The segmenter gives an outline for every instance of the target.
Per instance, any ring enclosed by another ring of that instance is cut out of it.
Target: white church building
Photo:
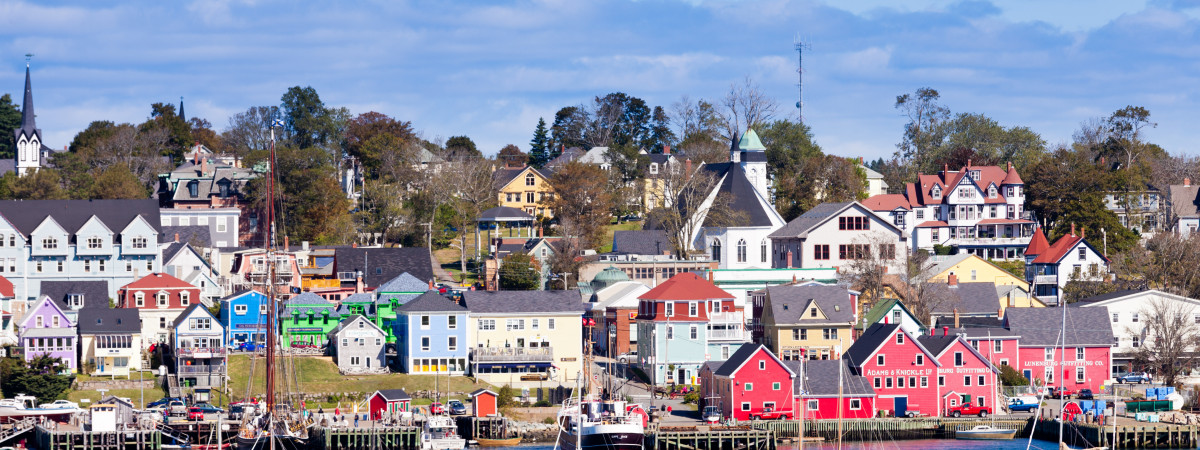
[[[20,176],[33,173],[45,166],[53,150],[42,143],[42,132],[36,125],[32,94],[30,69],[27,63],[20,127],[14,130],[15,154],[14,160],[0,160],[0,175],[14,170]]]

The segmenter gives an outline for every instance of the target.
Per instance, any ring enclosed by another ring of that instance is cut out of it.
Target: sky
[[[826,153],[871,159],[891,156],[908,119],[893,107],[896,96],[927,86],[938,90],[951,112],[983,113],[1006,126],[1028,126],[1052,145],[1068,142],[1081,123],[1130,105],[1147,107],[1156,126],[1145,137],[1176,154],[1200,154],[1195,133],[1200,111],[1200,0],[929,1],[911,0],[822,1],[808,0],[717,1],[702,0],[324,1],[255,0],[84,2],[0,2],[0,93],[12,93],[19,104],[29,52],[37,119],[47,146],[62,148],[93,120],[139,123],[149,117],[151,103],[184,101],[187,117],[206,117],[218,132],[228,127],[229,117],[252,106],[275,105],[290,86],[312,86],[328,106],[346,107],[355,115],[373,110],[412,123],[424,138],[435,141],[466,134],[490,155],[509,143],[526,150],[539,117],[552,121],[555,111],[612,92],[624,92],[668,109],[682,98],[717,100],[748,77],[780,105],[779,116],[797,119],[797,38],[809,46],[803,55],[803,118]]]

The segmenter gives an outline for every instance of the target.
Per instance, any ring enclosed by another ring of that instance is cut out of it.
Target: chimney
[[[305,251],[308,251],[309,249],[309,241],[302,241],[301,249]]]
[[[929,333],[930,331],[930,336],[936,336],[936,328],[930,328]]]
[[[960,322],[960,318],[958,309],[957,307],[953,309],[954,319],[954,326],[956,329],[961,327]]]
[[[1010,171],[1012,170],[1012,164],[1010,160],[1007,164],[1007,170]]]
[[[861,156],[859,156],[858,161],[860,165],[863,164],[864,164],[864,158]]]
[[[943,175],[947,174],[948,172],[948,163],[944,163],[943,171]]]
[[[290,246],[289,245],[289,237],[285,235],[284,238],[284,252],[289,251]]]
[[[1074,222],[1072,222],[1071,227],[1071,236],[1075,236],[1076,234],[1076,227]]]
[[[788,250],[786,255],[787,259],[787,263],[786,267],[789,269],[793,268],[792,267],[793,254],[792,250]],[[793,276],[794,280],[792,281],[795,281],[795,275]]]
[[[966,165],[967,169],[970,169],[972,160],[969,158]]]
[[[949,327],[945,327],[944,325],[943,330],[943,336],[948,336],[948,333]]]
[[[433,280],[431,279],[429,282],[429,287],[430,289],[434,289],[435,285]]]
[[[691,174],[692,170],[692,162],[690,158],[688,158],[685,163],[685,176],[687,176]]]
[[[174,242],[177,243],[179,242],[179,233],[174,233]]]
[[[1190,178],[1186,177],[1185,176],[1183,183],[1184,187],[1190,187]]]
[[[357,248],[357,242],[353,242],[352,244],[352,248]]]
[[[670,155],[671,153],[671,148],[669,144],[664,144],[663,154],[666,155]]]
[[[1081,238],[1087,239],[1086,238],[1086,227],[1084,226],[1085,227],[1081,227]]]
[[[539,238],[543,237],[543,228],[539,226],[538,229],[538,236]]]
[[[958,284],[958,279],[956,275],[957,274],[950,273],[952,274],[948,275],[948,279],[947,284],[952,287],[956,287]]]
[[[355,293],[363,293],[364,289],[363,276],[361,271],[358,271],[356,275],[356,280]]]

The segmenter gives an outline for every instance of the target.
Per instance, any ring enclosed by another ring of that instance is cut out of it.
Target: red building
[[[769,411],[791,418],[796,418],[794,385],[796,373],[761,344],[744,344],[723,363],[710,362],[701,369],[701,396],[706,399],[705,406],[718,406],[723,417],[744,420],[762,416]]]
[[[1018,347],[1019,356],[1015,366],[1020,372],[1032,381],[1041,385],[1067,388],[1073,390],[1088,388],[1097,393],[1101,385],[1111,377],[1112,351],[1114,340],[1109,313],[1106,307],[1066,307],[1065,311],[1059,308],[1008,308],[1005,312],[1006,328],[1020,336]],[[1065,330],[1065,344],[1060,338],[1060,330]],[[1065,327],[1062,321],[1065,312]]]
[[[397,417],[402,413],[409,411],[411,406],[411,397],[403,389],[390,389],[386,390],[378,390],[371,395],[368,400],[368,406],[370,417],[374,419],[393,415]]]
[[[153,273],[121,287],[118,291],[118,307],[125,308],[168,309],[184,309],[201,300],[199,288],[171,275],[163,273]]]
[[[492,391],[485,389],[479,389],[468,394],[472,399],[474,417],[487,417],[496,415],[498,412],[497,404],[498,394]]]
[[[876,415],[875,403],[876,395],[867,379],[859,375],[855,375],[845,359],[838,360],[801,360],[785,361],[788,366],[801,375],[797,377],[796,385],[798,417],[805,419],[837,419],[839,415],[843,418],[870,418]],[[837,380],[842,380],[842,388],[839,393]],[[839,410],[839,397],[841,405]]]
[[[942,336],[921,336],[917,341],[931,353],[935,355],[939,363],[937,381],[939,404],[939,410],[943,415],[951,408],[968,403],[979,406],[991,407],[994,411],[1000,409],[998,386],[998,373],[995,367],[960,335],[947,335],[944,328]]]
[[[940,396],[937,384],[938,369],[942,366],[938,359],[912,336],[904,333],[899,324],[875,324],[863,332],[843,357],[854,370],[855,374],[866,378],[877,395],[875,405],[878,410],[888,411],[895,416],[903,416],[910,412],[934,416],[940,415]]]
[[[953,320],[947,318],[939,319],[938,324],[933,333],[938,333],[962,336],[974,348],[998,369],[1006,365],[1017,369],[1020,358],[1019,351],[1020,336],[1012,331],[1003,327],[1003,319],[991,317],[963,317],[959,326],[953,326]]]

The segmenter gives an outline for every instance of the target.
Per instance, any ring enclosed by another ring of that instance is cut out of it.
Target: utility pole
[[[811,46],[801,41],[798,36],[794,40],[794,48],[798,55],[797,82],[797,100],[796,105],[801,122],[803,123],[804,119],[803,113],[802,90],[803,66],[802,62],[804,50],[811,50]]]

